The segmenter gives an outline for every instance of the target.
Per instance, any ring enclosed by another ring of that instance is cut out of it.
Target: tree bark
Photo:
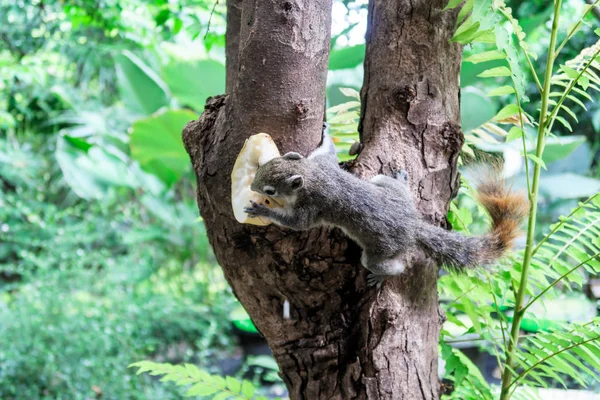
[[[273,225],[265,228],[236,223],[231,211],[230,172],[245,138],[257,132],[269,132],[282,152],[293,150],[306,155],[320,143],[330,36],[331,0],[300,1],[250,0],[241,2],[238,33],[232,25],[227,32],[227,95],[209,99],[202,117],[185,128],[183,138],[197,176],[199,209],[206,225],[210,243],[232,289],[270,345],[292,399],[438,399],[437,350],[441,316],[436,292],[438,266],[419,256],[402,276],[386,281],[380,291],[365,286],[365,269],[360,266],[360,249],[337,229],[322,228],[296,233]],[[450,43],[456,14],[442,11],[445,1],[408,1],[370,0],[360,134],[365,148],[349,168],[360,176],[367,177],[396,168],[407,168],[418,207],[430,222],[445,225],[446,206],[458,188],[456,159],[463,141],[459,126],[459,85],[460,47]],[[290,302],[291,319],[283,319],[283,303]],[[239,0],[228,3],[228,10],[240,4]]]

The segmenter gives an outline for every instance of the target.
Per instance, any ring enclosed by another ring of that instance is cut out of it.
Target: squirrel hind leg
[[[367,275],[367,286],[380,288],[385,279],[391,276],[399,275],[405,271],[406,266],[402,259],[402,255],[399,254],[394,257],[383,259],[374,255],[368,256],[367,251],[363,251],[361,262],[364,267],[371,272]]]
[[[377,275],[373,273],[368,273],[367,278],[366,276],[367,286],[370,287],[375,287],[376,289],[380,289],[387,276],[383,275]]]
[[[366,267],[370,272],[367,276],[367,286],[374,287],[378,289],[382,286],[383,282],[389,277],[399,275],[405,271],[406,267],[404,263],[398,258],[391,259],[385,260],[375,264],[370,264]]]
[[[393,258],[375,261],[375,260],[367,258],[364,253],[361,261],[365,267],[375,275],[392,276],[398,275],[404,272],[406,268],[405,263],[401,260],[399,256]]]

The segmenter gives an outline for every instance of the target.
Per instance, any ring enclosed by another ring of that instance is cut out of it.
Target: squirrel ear
[[[290,185],[291,189],[295,191],[303,187],[304,183],[304,178],[300,175],[294,175],[286,179],[286,182]]]
[[[300,154],[296,152],[288,152],[282,156],[282,158],[290,160],[299,160],[303,158],[304,157]]]

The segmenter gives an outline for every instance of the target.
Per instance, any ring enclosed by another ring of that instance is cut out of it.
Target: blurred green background
[[[181,391],[145,375],[137,376],[126,365],[144,359],[175,363],[192,362],[211,372],[249,378],[279,394],[275,363],[244,329],[236,328],[232,322],[244,317],[211,253],[195,202],[193,173],[181,142],[181,130],[187,122],[198,117],[207,97],[224,92],[225,2],[194,0],[73,0],[1,0],[0,5],[0,399],[179,399]],[[541,229],[580,199],[600,191],[600,106],[591,101],[576,107],[578,123],[564,121],[549,144],[541,193]],[[348,88],[361,88],[367,1],[334,1],[333,37],[328,79],[328,107],[354,100]],[[461,75],[463,129],[467,135],[491,119],[507,102],[503,96],[489,97],[485,94],[503,82],[477,78],[477,73],[494,66],[494,61],[479,64],[463,63]],[[545,0],[509,1],[542,65],[548,43],[548,19],[552,8]],[[506,143],[491,133],[491,139],[473,133],[469,145],[504,155],[510,175],[520,180],[525,169],[518,143]],[[561,65],[598,40],[592,32],[599,18],[591,13],[588,22],[559,56]],[[333,128],[342,152],[356,136],[356,112]],[[564,1],[562,24],[571,25],[585,4],[583,0]],[[530,81],[528,112],[534,113],[540,102]],[[465,58],[486,48],[479,45],[465,49]]]

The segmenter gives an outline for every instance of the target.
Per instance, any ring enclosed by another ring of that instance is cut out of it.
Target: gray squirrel
[[[503,181],[493,176],[479,184],[477,188],[479,200],[490,214],[492,221],[492,229],[487,235],[471,237],[435,226],[423,220],[417,210],[408,183],[408,174],[404,171],[397,171],[393,177],[378,174],[368,181],[359,178],[339,167],[334,144],[328,133],[328,125],[324,123],[322,144],[307,157],[291,152],[271,160],[259,167],[250,189],[267,196],[284,201],[283,208],[271,208],[252,202],[245,210],[250,216],[266,216],[278,225],[296,230],[305,230],[319,226],[331,226],[339,228],[363,249],[361,264],[372,273],[368,278],[369,284],[379,286],[385,277],[401,274],[405,269],[404,259],[410,250],[418,246],[439,263],[453,270],[460,270],[493,263],[511,248],[514,240],[519,234],[519,226],[528,212],[528,202],[525,197],[507,190]]]

